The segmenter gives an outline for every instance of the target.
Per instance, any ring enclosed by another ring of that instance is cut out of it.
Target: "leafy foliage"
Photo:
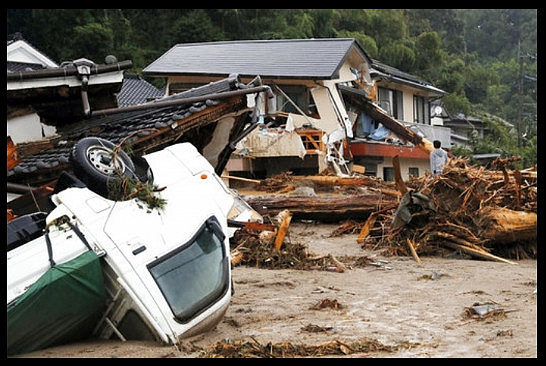
[[[59,63],[83,57],[101,63],[109,53],[121,60],[133,60],[134,72],[139,72],[177,43],[227,40],[354,37],[371,57],[406,72],[416,75],[451,94],[443,99],[451,114],[484,112],[496,115],[519,126],[526,142],[536,137],[537,106],[537,9],[7,9],[7,35],[20,32],[26,40]],[[524,145],[519,141],[517,148],[529,148],[532,144]],[[147,80],[159,86],[160,81],[152,79]]]

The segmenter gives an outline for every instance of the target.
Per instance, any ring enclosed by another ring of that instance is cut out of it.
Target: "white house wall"
[[[320,129],[324,131],[328,134],[340,128],[341,126],[338,120],[330,94],[331,90],[331,86],[325,85],[324,87],[320,86],[312,89],[311,91],[320,119],[318,119],[315,127]]]
[[[400,172],[401,172],[402,180],[406,181],[410,179],[409,172],[409,168],[419,168],[419,176],[423,176],[426,172],[430,172],[430,163],[428,159],[419,159],[399,158]],[[377,172],[376,176],[381,179],[384,179],[383,168],[387,167],[393,167],[392,158],[385,157],[383,163],[377,164]]]
[[[40,64],[47,67],[58,67],[58,65],[53,61],[39,51],[22,40],[19,40],[14,42],[7,46],[7,61],[16,62],[27,63]]]
[[[50,126],[42,124],[38,115],[36,113],[10,119],[7,124],[7,135],[10,136],[15,144],[40,140],[46,137],[52,136],[56,134],[56,130],[54,126]],[[45,136],[42,136],[42,130],[43,132]]]
[[[238,152],[253,157],[296,156],[303,159],[306,154],[306,150],[300,137],[295,131],[288,132],[284,130],[280,131],[275,129],[263,129],[265,130],[256,129],[241,141]]]

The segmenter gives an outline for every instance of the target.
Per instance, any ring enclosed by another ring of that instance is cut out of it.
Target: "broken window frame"
[[[425,97],[417,95],[413,95],[413,122],[416,123],[426,124],[430,125],[432,123],[430,122],[429,101]]]
[[[408,167],[408,175],[417,178],[419,177],[419,168],[417,167]]]
[[[316,109],[312,110],[315,105],[308,87],[301,85],[275,85],[278,87],[288,96],[289,100],[281,93],[276,93],[277,111],[282,111],[287,113],[302,114],[292,103],[295,103],[300,110],[304,112],[308,116],[316,116],[317,112]]]
[[[403,94],[401,91],[378,86],[377,90],[378,100],[380,107],[384,109],[390,115],[396,119],[403,120]]]

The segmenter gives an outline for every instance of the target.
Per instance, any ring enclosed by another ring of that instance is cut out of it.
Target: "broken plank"
[[[484,251],[481,251],[462,245],[445,241],[440,244],[445,245],[454,249],[458,249],[471,255],[477,257],[490,260],[512,264],[518,264],[508,260],[491,254]]]
[[[257,184],[261,184],[262,181],[260,180],[253,179],[241,177],[226,175],[222,175],[221,178],[227,179],[236,180],[253,183]]]
[[[422,265],[422,263],[420,259],[417,254],[417,253],[413,244],[413,241],[408,238],[407,239],[407,243],[411,253],[413,257],[419,265]]]
[[[357,243],[362,244],[367,236],[368,236],[371,228],[372,228],[376,221],[378,214],[378,212],[373,212],[368,218],[361,231],[357,239]]]
[[[403,195],[407,192],[407,188],[402,178],[400,169],[399,156],[397,155],[392,158],[393,167],[394,169],[395,183],[397,188],[399,192]]]
[[[277,216],[277,219],[279,223],[279,226],[277,235],[275,239],[275,249],[279,250],[282,245],[283,242],[285,237],[292,218],[292,214],[287,210],[283,210],[285,211],[281,211]]]
[[[372,228],[378,216],[383,213],[391,209],[395,209],[398,204],[394,204],[377,211],[373,212],[368,218],[362,229],[357,239],[357,243],[362,244]]]

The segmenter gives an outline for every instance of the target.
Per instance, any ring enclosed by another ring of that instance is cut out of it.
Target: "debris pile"
[[[444,248],[454,249],[479,258],[513,263],[500,257],[520,259],[525,258],[536,258],[537,250],[536,242],[537,228],[537,180],[536,169],[521,171],[508,171],[505,166],[510,160],[497,159],[494,163],[500,171],[487,170],[483,167],[468,166],[467,160],[463,158],[452,158],[439,176],[427,176],[410,179],[407,183],[407,189],[399,204],[373,214],[366,221],[357,241],[366,247],[385,248],[385,255],[411,255],[419,262],[417,252],[426,255],[440,254]]]
[[[482,166],[469,166],[467,158],[451,157],[441,175],[433,176],[412,177],[408,181],[384,182],[374,177],[358,176],[343,178],[325,175],[311,176],[294,176],[289,172],[272,177],[260,182],[259,189],[271,193],[265,196],[244,197],[246,201],[264,217],[289,211],[297,219],[311,219],[321,221],[326,217],[345,221],[329,236],[335,236],[358,233],[357,243],[368,249],[383,250],[383,256],[412,256],[420,264],[419,255],[445,255],[454,251],[471,257],[508,263],[515,263],[505,258],[516,259],[537,258],[537,174],[536,167],[524,170],[510,170],[506,167],[517,158],[495,160],[488,169]],[[233,242],[239,244],[238,251],[245,251],[245,264],[271,268],[320,269],[341,272],[350,267],[332,256],[310,257],[303,245],[288,243],[281,249],[282,241],[288,232],[289,221],[281,225],[279,220],[278,226],[282,239],[276,238],[274,247],[264,239],[265,235],[240,230]],[[313,186],[322,194],[300,196],[294,195],[294,186],[300,187],[305,184]],[[276,233],[269,233],[272,238]]]
[[[235,232],[230,241],[234,247],[231,251],[232,265],[240,265],[255,266],[256,268],[277,269],[321,270],[336,272],[344,272],[347,268],[347,266],[330,254],[321,256],[311,256],[306,245],[289,241],[283,241],[282,247],[276,248],[273,242],[276,237],[276,232],[261,231],[250,228],[241,228]]]
[[[290,342],[270,343],[262,344],[253,339],[250,341],[243,341],[233,342],[228,340],[218,342],[207,349],[202,350],[201,357],[210,358],[280,358],[309,357],[343,355],[348,355],[358,353],[385,352],[395,352],[403,348],[407,348],[419,346],[419,344],[404,344],[392,346],[385,345],[374,339],[364,339],[352,342],[342,342],[335,340],[319,345],[315,345],[295,344]]]

